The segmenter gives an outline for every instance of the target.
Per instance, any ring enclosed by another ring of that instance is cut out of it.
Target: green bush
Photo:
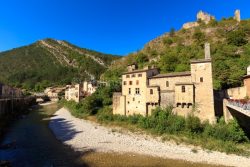
[[[242,46],[248,43],[246,36],[246,34],[244,30],[243,29],[239,29],[239,30],[229,32],[227,35],[227,40],[228,44],[231,44],[237,46]]]
[[[192,133],[200,133],[203,129],[201,122],[199,118],[194,116],[191,114],[187,116],[186,121],[186,127],[185,125],[186,130]]]

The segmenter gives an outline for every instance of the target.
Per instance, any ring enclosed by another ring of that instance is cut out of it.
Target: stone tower
[[[209,123],[214,123],[216,120],[215,116],[214,101],[213,89],[212,68],[212,64],[210,54],[210,44],[206,42],[205,47],[205,59],[191,61],[191,79],[195,86],[195,115],[197,115],[200,119],[204,121],[204,120],[209,119]]]
[[[211,59],[210,52],[210,43],[205,43],[205,49],[204,47],[205,51],[205,58],[206,60]]]
[[[236,10],[235,12],[234,19],[239,22],[241,21],[240,10]]]

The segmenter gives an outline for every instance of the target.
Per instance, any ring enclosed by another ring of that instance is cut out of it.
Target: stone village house
[[[68,101],[72,100],[76,102],[80,102],[81,99],[92,94],[96,91],[98,87],[96,83],[92,82],[88,82],[86,81],[80,84],[72,85],[67,85],[67,87],[65,91],[65,99]]]
[[[210,44],[206,43],[205,46],[205,58],[200,60],[191,60],[191,71],[170,73],[166,74],[160,74],[158,69],[149,67],[139,70],[135,64],[128,66],[128,72],[123,73],[122,78],[122,92],[114,93],[113,98],[113,114],[128,115],[139,114],[146,116],[151,114],[153,109],[159,106],[164,108],[170,105],[174,107],[173,111],[179,115],[185,116],[192,112],[202,120],[209,120],[211,123],[216,121],[215,112],[212,73],[212,64],[210,54]]]

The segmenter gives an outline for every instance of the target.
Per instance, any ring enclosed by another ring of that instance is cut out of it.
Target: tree
[[[242,46],[248,43],[247,38],[246,40],[246,35],[243,29],[239,29],[239,30],[229,32],[227,35],[227,43],[233,45],[238,46]]]
[[[203,45],[206,39],[206,37],[204,33],[198,28],[199,29],[196,29],[193,35],[193,39],[200,45]]]

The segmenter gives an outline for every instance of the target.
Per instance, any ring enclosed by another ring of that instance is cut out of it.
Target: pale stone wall
[[[113,96],[113,114],[126,115],[125,111],[126,109],[126,98],[124,95],[123,97],[121,93],[114,93]]]
[[[160,97],[159,91],[159,87],[148,87],[148,89],[146,89],[146,98],[147,96],[146,100],[146,103],[157,103],[158,105],[159,101],[159,97]]]
[[[84,81],[83,83],[82,90],[84,94],[88,96],[89,95],[93,94],[97,89],[97,86],[93,85],[93,83],[91,82]]]
[[[76,102],[80,102],[81,94],[82,86],[81,84],[77,84],[73,86],[69,86],[65,91],[65,99],[68,101],[72,100]]]
[[[236,10],[235,12],[234,19],[239,22],[241,21],[240,10]]]
[[[230,99],[242,99],[246,97],[247,96],[246,87],[244,86],[242,87],[240,87],[227,89],[227,93]]]
[[[188,29],[196,27],[197,27],[200,25],[196,22],[189,22],[184,24],[183,24],[182,28],[184,29]]]
[[[244,80],[244,85],[246,88],[246,96],[250,97],[250,75],[249,75],[245,77]]]
[[[175,100],[175,91],[161,91],[160,94],[160,106],[163,108],[165,108],[169,106],[174,106]]]
[[[188,29],[193,28],[199,26],[199,23],[197,21],[200,20],[204,22],[206,24],[208,24],[210,21],[215,19],[215,17],[206,13],[202,11],[199,11],[197,14],[197,20],[196,22],[190,22],[183,24],[183,27],[181,28]]]
[[[247,69],[247,75],[250,75],[250,66],[248,66]]]
[[[183,107],[181,108],[188,107],[192,107],[192,106],[194,103],[194,85],[192,84],[179,84],[175,86],[175,106],[178,107]],[[182,87],[186,88],[185,89],[185,92],[182,92]]]
[[[191,62],[191,70],[192,82],[195,83],[195,114],[202,120],[208,120],[212,123],[216,121],[215,117],[214,102],[213,88],[212,71],[212,65],[211,60],[203,60],[199,61]]]
[[[197,20],[201,20],[202,21],[206,23],[204,24],[208,24],[212,19],[215,19],[215,17],[210,15],[209,14],[202,11],[199,11],[197,15]]]

